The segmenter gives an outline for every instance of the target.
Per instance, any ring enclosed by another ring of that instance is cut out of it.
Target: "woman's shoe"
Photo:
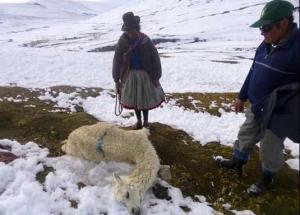
[[[148,128],[150,127],[150,123],[149,125],[148,121],[144,121],[143,126],[143,127]]]
[[[138,121],[133,127],[134,130],[142,129],[143,128],[142,123],[143,122]]]

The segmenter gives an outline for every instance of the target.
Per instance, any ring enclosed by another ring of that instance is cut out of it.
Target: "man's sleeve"
[[[246,78],[240,91],[239,94],[238,98],[242,101],[246,101],[248,98],[248,90],[250,79],[253,69],[253,65],[252,65],[250,70]]]
[[[238,98],[242,101],[246,101],[248,98],[248,91],[251,75],[253,71],[254,67],[254,64],[256,60],[256,58],[258,51],[262,44],[261,44],[256,51],[253,61],[252,65],[249,72],[247,76],[239,93],[239,94]]]

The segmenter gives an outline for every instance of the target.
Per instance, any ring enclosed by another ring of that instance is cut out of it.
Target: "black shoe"
[[[142,123],[143,122],[139,121],[137,123],[133,125],[133,130],[138,130],[143,128]]]
[[[243,167],[246,163],[246,161],[242,160],[239,159],[233,156],[229,161],[229,159],[225,159],[217,158],[216,161],[218,166],[223,167],[234,170],[235,171],[239,173],[242,173],[242,169]]]
[[[266,192],[272,184],[273,182],[273,176],[269,175],[268,175],[263,174],[262,177],[258,183],[254,184],[251,185],[247,190],[248,193],[252,196],[257,196]]]
[[[151,126],[149,124],[148,121],[144,121],[143,126],[143,127],[148,128]]]

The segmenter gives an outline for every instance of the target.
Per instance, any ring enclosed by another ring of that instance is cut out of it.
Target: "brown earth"
[[[180,188],[185,196],[191,196],[197,201],[196,195],[204,195],[215,209],[226,214],[233,214],[221,205],[229,202],[235,210],[253,210],[256,214],[279,215],[294,215],[299,214],[299,172],[292,170],[285,165],[278,175],[272,189],[267,193],[257,198],[249,197],[246,191],[247,187],[258,179],[260,166],[257,148],[253,153],[251,159],[246,167],[242,177],[232,172],[217,167],[212,157],[218,155],[230,156],[232,149],[215,142],[207,144],[203,146],[185,132],[160,123],[150,123],[150,139],[156,149],[162,164],[167,164],[171,166],[172,177],[171,185]],[[15,87],[0,87],[0,123],[0,139],[15,139],[22,143],[33,141],[42,147],[48,147],[51,156],[58,156],[62,155],[60,148],[62,140],[66,139],[70,132],[80,126],[94,123],[98,120],[84,112],[80,106],[76,107],[77,112],[71,114],[67,109],[54,107],[56,103],[42,101],[37,98],[43,90],[32,90]],[[236,94],[232,93],[209,93],[205,94],[195,93],[177,94],[168,94],[168,98],[177,99],[177,105],[196,111],[208,112],[213,115],[220,115],[218,109],[222,108],[226,111],[231,111],[232,102]],[[98,95],[102,88],[85,88],[80,93],[82,97]],[[78,88],[63,86],[51,88],[51,93],[55,94],[59,92],[73,92]],[[36,176],[42,182],[49,171],[55,170],[48,168]],[[17,98],[17,95],[24,100],[18,103],[7,101],[7,97]],[[181,210],[189,211],[188,205],[183,205]],[[201,102],[193,105],[192,100],[198,100]]]

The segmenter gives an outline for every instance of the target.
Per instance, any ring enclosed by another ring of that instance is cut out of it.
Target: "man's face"
[[[260,27],[261,33],[264,37],[264,41],[267,43],[271,44],[272,43],[277,43],[281,41],[286,35],[288,31],[288,20],[285,18],[278,22],[268,25]]]

